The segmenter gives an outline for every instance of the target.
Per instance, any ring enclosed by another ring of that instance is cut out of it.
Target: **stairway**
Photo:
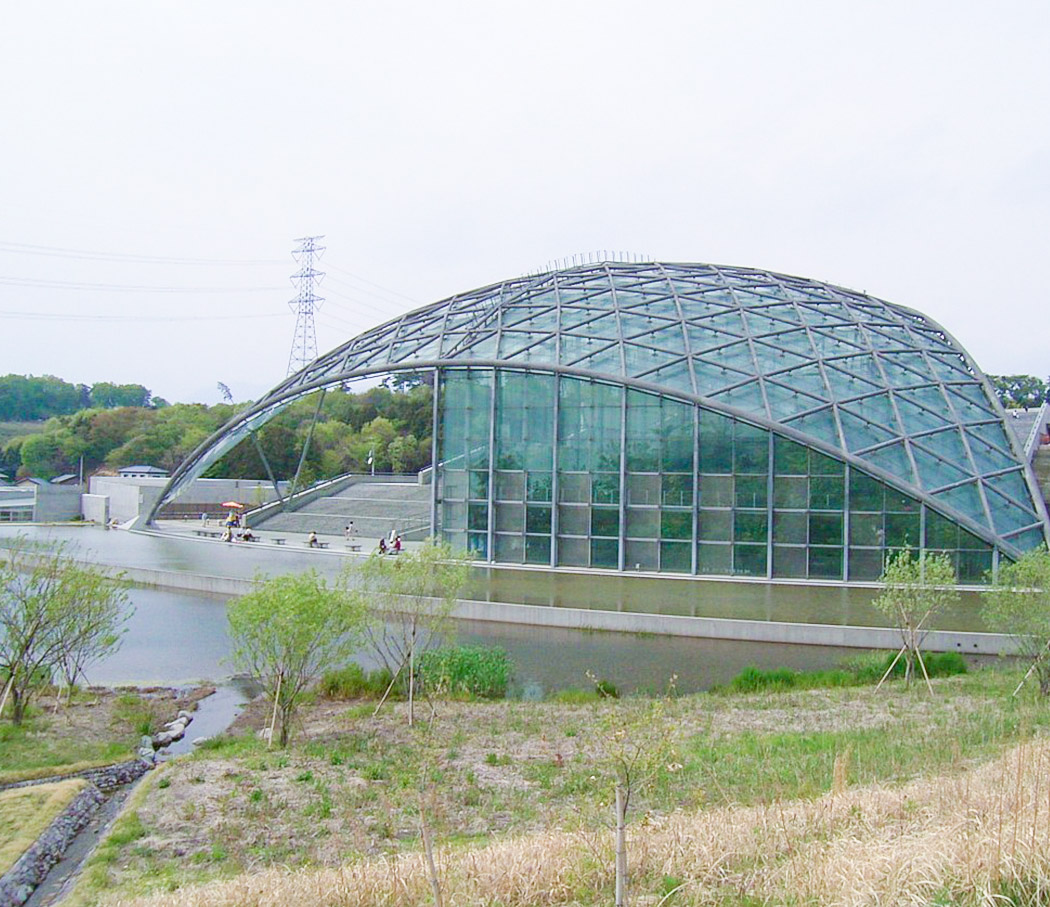
[[[316,499],[302,505],[301,510],[280,512],[257,524],[260,529],[306,535],[311,531],[324,535],[342,535],[346,526],[353,521],[357,536],[366,545],[395,530],[406,540],[421,540],[429,536],[431,488],[428,484],[392,482],[362,482],[353,484],[333,495]]]

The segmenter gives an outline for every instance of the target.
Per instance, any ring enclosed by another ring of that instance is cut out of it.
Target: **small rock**
[[[192,714],[188,711],[184,709],[178,711],[177,716],[179,719],[184,718],[187,724],[192,722],[193,718]]]
[[[202,736],[194,738],[191,742],[193,746],[198,746],[206,742],[209,738]]]

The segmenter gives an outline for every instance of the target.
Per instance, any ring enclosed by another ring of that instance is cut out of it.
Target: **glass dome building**
[[[887,551],[907,547],[949,552],[962,582],[979,582],[1004,557],[1013,558],[1047,539],[1046,507],[990,386],[968,354],[942,327],[916,311],[822,282],[747,268],[706,265],[605,261],[508,280],[431,304],[361,334],[284,381],[197,450],[170,482],[165,500],[289,402],[315,390],[363,376],[429,372],[435,376],[432,531],[489,563],[718,576],[851,582],[877,580]]]

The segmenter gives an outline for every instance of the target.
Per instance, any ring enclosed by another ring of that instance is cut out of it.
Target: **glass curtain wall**
[[[846,463],[765,429],[701,407],[612,384],[546,374],[484,369],[449,369],[441,373],[438,492],[439,532],[455,547],[492,562],[723,576],[868,581],[879,577],[887,551],[922,547],[948,553],[962,582],[981,583],[993,566],[993,548],[940,514]]]

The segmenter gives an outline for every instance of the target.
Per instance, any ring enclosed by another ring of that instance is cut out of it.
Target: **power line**
[[[119,322],[217,321],[285,317],[276,313],[269,313],[238,315],[152,315],[94,314],[77,314],[0,310],[0,318],[6,318],[22,320],[100,321]]]
[[[279,291],[280,287],[182,287],[114,284],[62,281],[0,276],[0,285],[30,288],[88,291],[123,292],[197,293],[246,293]]]
[[[388,294],[400,297],[410,302],[416,307],[422,304],[416,299],[407,295],[375,283],[352,272],[334,265],[328,264],[329,268],[351,277],[363,283],[381,290]]]
[[[113,253],[0,241],[0,253],[11,253],[93,260],[154,264],[212,265],[221,266],[247,266],[284,264],[279,259],[261,260],[210,259],[136,255],[125,253]]]

